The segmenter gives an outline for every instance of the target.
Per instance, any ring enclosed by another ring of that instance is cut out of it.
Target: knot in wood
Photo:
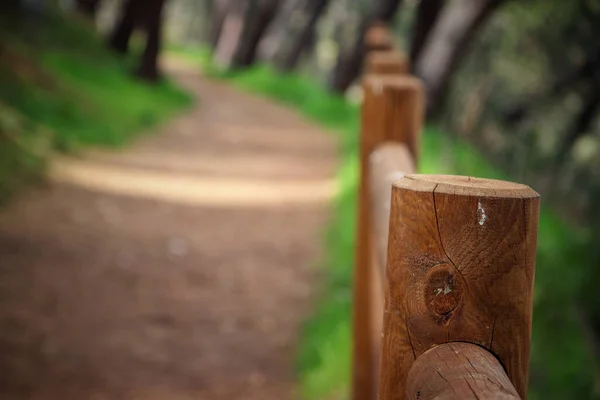
[[[425,302],[430,312],[437,316],[445,316],[456,308],[460,301],[462,294],[462,283],[458,275],[458,271],[452,266],[447,264],[443,264],[435,267],[430,270],[427,275],[425,289]]]

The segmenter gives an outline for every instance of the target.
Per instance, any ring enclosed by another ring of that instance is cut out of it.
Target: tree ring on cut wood
[[[431,269],[428,273],[426,278],[425,293],[425,300],[428,310],[438,319],[442,317],[440,322],[445,322],[451,317],[450,313],[458,306],[462,297],[462,283],[458,272],[452,265],[446,264],[442,264]]]

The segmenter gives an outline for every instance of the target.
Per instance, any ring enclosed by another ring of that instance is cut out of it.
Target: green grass
[[[350,317],[358,168],[358,108],[339,97],[330,94],[306,78],[295,75],[280,75],[268,67],[260,66],[249,70],[230,73],[219,72],[208,62],[207,53],[194,53],[190,51],[189,60],[200,62],[216,77],[227,80],[239,88],[263,95],[294,108],[310,119],[339,135],[343,158],[339,176],[342,189],[333,205],[334,215],[325,239],[326,255],[321,265],[327,271],[327,278],[314,314],[303,328],[298,358],[298,369],[304,399],[342,399],[348,397],[350,370]],[[530,399],[545,399],[594,398],[595,366],[577,317],[578,305],[587,267],[585,248],[589,239],[587,233],[563,223],[547,206],[542,205],[539,227],[532,347],[530,370]],[[427,127],[423,133],[420,173],[457,174],[499,179],[508,179],[472,146],[433,127]]]
[[[1,21],[3,42],[9,52],[6,57],[10,62],[0,69],[0,99],[18,112],[53,132],[55,146],[60,149],[69,149],[92,145],[114,146],[123,145],[144,130],[157,124],[191,103],[190,97],[167,80],[152,86],[139,81],[132,76],[131,59],[122,60],[109,52],[100,38],[82,22],[74,19],[68,21],[55,15],[29,15],[5,16]]]
[[[21,139],[20,151],[14,151],[15,142],[7,137],[35,137],[39,131],[49,132],[50,143],[45,152],[46,157],[52,150],[71,151],[90,146],[116,147],[129,143],[132,139],[160,123],[192,103],[191,97],[167,80],[154,85],[143,83],[132,76],[134,57],[122,59],[107,50],[105,44],[85,22],[54,13],[26,12],[0,15],[0,103],[2,107],[0,114],[0,155],[11,154],[0,162],[0,192],[7,195],[15,191],[19,180],[26,181],[28,175],[40,175],[44,162],[33,163],[27,150],[28,142]],[[7,125],[6,119],[15,120],[14,116],[25,123]],[[34,158],[43,158],[39,151]]]

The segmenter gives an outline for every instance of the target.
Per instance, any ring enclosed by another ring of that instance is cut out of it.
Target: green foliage
[[[14,20],[4,21],[8,30],[2,33],[9,50],[8,59],[14,54],[20,57],[20,62],[14,67],[35,70],[51,82],[44,87],[21,77],[18,70],[9,67],[1,74],[4,78],[0,83],[3,89],[0,98],[26,116],[52,130],[55,134],[56,146],[61,149],[69,149],[83,145],[122,145],[142,130],[163,120],[175,111],[190,103],[190,98],[169,82],[163,82],[155,86],[148,85],[133,78],[128,60],[120,60],[108,51],[98,37],[77,19],[67,21],[51,15],[19,15],[16,27]]]
[[[231,82],[238,87],[262,94],[298,109],[306,116],[340,134],[344,158],[339,175],[341,189],[335,202],[333,219],[325,240],[326,255],[322,265],[328,273],[314,315],[305,324],[302,332],[298,358],[298,365],[304,399],[347,398],[350,375],[352,274],[358,175],[358,108],[341,98],[331,95],[306,78],[295,75],[280,75],[263,66],[244,71],[223,73],[211,66],[206,53],[194,60],[210,66],[210,73]],[[596,373],[593,359],[578,316],[578,302],[584,282],[584,272],[590,267],[582,249],[588,235],[563,222],[546,207],[542,207],[539,226],[531,363],[530,399],[595,398],[593,385]],[[433,127],[428,127],[423,134],[420,172],[427,173],[467,175],[498,179],[508,179],[472,146]]]
[[[123,60],[110,53],[100,39],[84,24],[76,19],[70,20],[54,15],[30,11],[18,14],[5,14],[0,17],[0,102],[8,106],[4,108],[28,123],[18,132],[19,139],[34,135],[37,130],[30,131],[26,126],[35,126],[51,133],[51,147],[65,152],[91,145],[112,146],[123,145],[146,129],[164,120],[175,112],[191,103],[191,98],[168,81],[152,86],[139,81],[132,76],[130,59]],[[26,177],[17,173],[16,165],[26,163],[27,157],[14,149],[14,141],[0,139],[0,176],[13,176],[15,181]],[[0,191],[12,192],[16,185],[0,177]],[[0,125],[4,121],[0,114]]]

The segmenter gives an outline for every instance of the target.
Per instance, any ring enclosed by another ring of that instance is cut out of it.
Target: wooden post
[[[423,87],[419,79],[411,76],[385,76],[369,74],[363,78],[363,90],[364,94],[361,119],[361,167],[363,159],[366,163],[370,155],[377,146],[385,142],[403,143],[408,147],[416,165],[418,161],[420,134],[422,129],[424,104]]]
[[[372,327],[377,325],[377,319],[381,319],[381,308],[374,310],[377,306],[376,297],[372,292],[377,289],[373,264],[375,257],[372,233],[373,225],[371,212],[369,170],[369,157],[377,145],[387,141],[403,143],[408,147],[415,163],[423,115],[423,89],[418,79],[409,77],[396,78],[377,76],[366,76],[363,82],[364,96],[362,112],[360,162],[361,166],[359,194],[356,255],[354,277],[353,322],[353,365],[352,396],[353,400],[371,400],[376,398],[380,343],[380,334],[373,331]]]
[[[393,50],[394,46],[392,35],[388,27],[384,24],[380,23],[376,23],[371,26],[367,30],[365,34],[364,41],[365,47],[367,52],[376,51],[388,51]]]
[[[397,75],[403,75],[409,73],[408,61],[404,55],[397,51],[375,51],[368,54],[365,61],[365,70],[370,74]]]
[[[419,356],[410,369],[407,379],[406,392],[406,398],[424,400],[445,399],[476,400],[483,399],[516,400],[520,398],[502,366],[492,354],[479,346],[461,342],[436,346]]]
[[[408,372],[416,358],[435,345],[460,341],[476,344],[488,350],[499,359],[520,396],[526,399],[532,314],[533,288],[539,207],[539,195],[527,186],[503,181],[440,175],[409,175],[394,184],[392,192],[383,342],[379,395],[381,400],[404,400]]]

